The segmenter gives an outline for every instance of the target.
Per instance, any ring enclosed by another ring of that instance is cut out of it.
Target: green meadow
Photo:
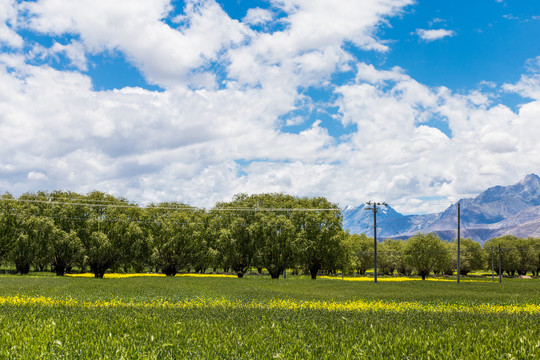
[[[2,275],[0,281],[0,359],[310,359],[540,359],[540,284],[539,280],[505,279],[502,284],[480,279],[459,284],[443,281],[410,281],[388,282],[344,281],[339,278],[313,280],[303,277],[272,280],[263,276],[248,276],[244,278],[178,276],[168,277],[93,278]]]

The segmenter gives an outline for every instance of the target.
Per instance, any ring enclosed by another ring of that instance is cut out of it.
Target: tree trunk
[[[162,268],[163,273],[167,276],[175,276],[177,272],[178,271],[176,266],[174,265],[168,265]]]
[[[280,274],[284,273],[283,272],[283,270],[277,269],[273,267],[269,267],[271,268],[267,268],[270,275],[271,275],[271,279],[279,279]]]
[[[28,274],[30,270],[30,264],[22,263],[18,264],[16,264],[16,268],[17,272],[19,272],[23,275]]]
[[[59,265],[57,264],[55,268],[56,274],[58,276],[64,276],[65,272],[65,266]]]
[[[318,269],[316,268],[311,268],[310,271],[311,278],[312,280],[316,280],[317,275],[318,271]]]

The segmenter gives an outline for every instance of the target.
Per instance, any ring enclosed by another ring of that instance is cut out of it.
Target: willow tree
[[[312,279],[316,279],[318,272],[322,269],[335,269],[341,260],[342,250],[342,216],[340,211],[338,205],[330,202],[327,199],[320,197],[314,198],[305,198],[299,199],[297,205],[300,209],[293,213],[293,222],[298,232],[299,248],[302,250],[297,254],[299,264],[309,271]]]
[[[464,238],[466,239],[461,239],[460,244],[461,248],[460,273],[462,275],[466,275],[473,270],[480,270],[485,268],[486,264],[486,258],[483,249],[479,243],[469,238]],[[455,252],[457,255],[457,243],[455,240],[452,244]]]
[[[408,239],[404,251],[404,258],[406,263],[418,273],[422,278],[423,281],[436,267],[441,262],[441,258],[445,259],[447,255],[448,251],[444,243],[437,235],[432,233],[426,234],[418,233],[418,234]]]
[[[35,250],[34,263],[36,268],[40,271],[44,271],[45,267],[51,263],[51,251],[50,247],[54,234],[57,229],[52,219],[42,216],[31,216],[26,218],[22,225],[22,231],[28,235],[29,239],[33,244]]]
[[[194,251],[195,244],[195,228],[198,220],[194,213],[192,208],[184,204],[168,202],[150,206],[144,210],[148,213],[147,218],[151,219],[149,224],[150,230],[150,234],[152,238],[153,254],[152,254],[154,265],[162,271],[166,276],[174,276],[183,269],[188,269],[190,265],[191,255]]]
[[[348,267],[356,270],[357,274],[363,275],[366,271],[374,266],[374,248],[373,239],[364,234],[347,234],[345,240],[345,245],[347,249],[348,257]]]
[[[408,275],[407,273],[409,272],[403,261],[403,249],[406,243],[406,242],[402,240],[390,239],[385,239],[380,245],[378,253],[378,267],[381,272],[385,275],[392,275],[396,271],[403,274]]]
[[[117,256],[114,247],[108,238],[107,235],[102,232],[97,231],[90,234],[89,243],[86,252],[88,259],[88,263],[96,278],[103,278],[106,271],[113,266],[117,258]]]
[[[49,246],[51,258],[51,264],[57,276],[63,276],[67,270],[69,270],[79,258],[82,254],[83,248],[81,241],[74,230],[68,233],[60,229],[55,229],[50,239],[50,244]]]
[[[0,264],[8,259],[15,245],[19,232],[19,225],[20,219],[18,216],[17,205],[13,196],[8,193],[0,196]]]
[[[495,253],[494,260],[494,266],[495,270],[499,275],[499,268],[501,268],[502,272],[506,272],[509,275],[514,276],[519,269],[522,260],[521,255],[517,248],[520,239],[518,237],[511,235],[506,235],[499,237],[490,239],[484,243],[484,251],[487,257],[491,255],[492,247]],[[501,262],[499,266],[499,258],[498,254],[499,246],[501,247]]]
[[[294,225],[290,219],[285,215],[271,214],[265,214],[260,218],[262,229],[262,235],[258,250],[260,257],[260,261],[270,274],[272,279],[278,279],[281,274],[291,265],[295,255],[301,250],[298,247],[298,240],[296,236],[296,230]]]
[[[12,252],[12,260],[16,267],[16,271],[24,275],[29,273],[31,264],[32,264],[35,258],[36,252],[36,247],[34,243],[27,234],[20,233],[14,244]]]
[[[259,235],[260,229],[255,221],[255,211],[223,211],[221,216],[224,224],[219,232],[219,247],[222,253],[223,259],[223,267],[229,267],[235,272],[239,278],[242,278],[252,265],[256,250],[256,237]]]

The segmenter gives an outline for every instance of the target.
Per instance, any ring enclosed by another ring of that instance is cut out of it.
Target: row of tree
[[[89,267],[96,277],[101,277],[108,269],[140,272],[149,269],[174,276],[179,271],[193,269],[202,273],[208,269],[234,271],[241,277],[252,267],[266,268],[272,277],[278,277],[287,268],[306,268],[314,278],[321,269],[338,269],[342,248],[340,244],[343,235],[341,214],[338,206],[323,198],[298,198],[284,194],[236,195],[232,201],[219,203],[212,209],[207,211],[178,203],[160,203],[143,207],[101,192],[93,192],[86,195],[60,191],[49,193],[28,193],[15,198],[6,193],[0,201],[0,262],[15,264],[17,272],[28,273],[32,265],[43,271],[49,264],[60,276],[74,267],[83,270]]]
[[[403,275],[410,275],[414,272],[424,278],[431,273],[443,275],[452,275],[457,269],[457,262],[458,246],[457,241],[446,242],[442,240],[435,234],[419,234],[405,240],[386,239],[378,246],[377,263],[379,271],[386,275],[397,273]],[[486,241],[483,247],[477,242],[470,239],[460,239],[460,274],[465,275],[474,270],[492,270],[497,274],[501,271],[511,275],[525,275],[529,272],[536,276],[540,276],[540,239],[536,238],[523,239],[508,235]],[[363,235],[349,235],[346,243],[349,263],[348,268],[352,268],[359,274],[363,274],[369,269],[373,268],[374,260],[373,239]],[[499,257],[499,244],[501,253]]]
[[[0,198],[0,262],[23,274],[28,273],[32,267],[42,271],[50,267],[58,276],[77,268],[80,272],[89,268],[98,277],[102,277],[107,270],[130,272],[160,271],[171,277],[181,271],[234,271],[240,278],[250,269],[267,270],[272,278],[278,278],[286,268],[298,272],[309,272],[314,279],[321,272],[334,273],[338,271],[363,273],[374,265],[373,239],[363,235],[350,234],[342,230],[342,217],[338,206],[321,197],[299,198],[282,194],[236,195],[232,201],[219,203],[209,210],[198,209],[179,203],[162,203],[141,207],[126,200],[100,192],[93,192],[86,195],[57,191],[24,194],[17,198],[7,194]],[[409,275],[414,272],[424,277],[430,273],[451,274],[457,267],[456,244],[444,242],[434,234],[419,234],[407,240],[386,240],[381,243],[378,259],[379,270],[385,274],[399,273]],[[469,239],[462,240],[461,271],[464,275],[473,269],[487,268],[490,248],[501,243],[504,249],[501,265],[503,270],[513,275],[531,271],[537,274],[540,269],[540,244],[537,239],[521,239],[507,237],[490,240],[484,247]]]

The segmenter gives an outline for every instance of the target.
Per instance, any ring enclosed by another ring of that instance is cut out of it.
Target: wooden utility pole
[[[364,208],[364,210],[369,210],[373,211],[374,217],[374,282],[377,283],[377,224],[376,220],[377,210],[377,205],[382,206],[388,206],[386,202],[375,202],[369,201],[365,204],[369,206]]]
[[[502,259],[501,252],[501,245],[500,242],[498,246],[499,252],[499,256],[498,254],[499,260],[499,283],[502,283],[502,266],[501,257]]]
[[[458,201],[457,216],[457,265],[457,282],[459,285],[460,281],[460,232],[460,204]]]
[[[492,282],[496,281],[494,279],[494,250],[492,245],[491,250],[491,268],[492,278]]]

